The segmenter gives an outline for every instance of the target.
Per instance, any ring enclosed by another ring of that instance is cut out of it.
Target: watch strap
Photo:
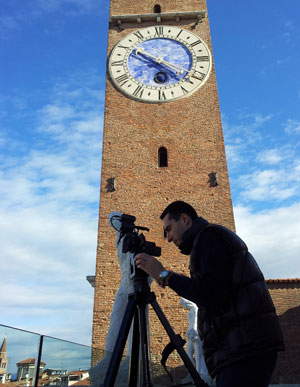
[[[158,282],[161,287],[165,287],[168,286],[169,280],[173,274],[173,272],[172,271],[164,270],[160,273]]]

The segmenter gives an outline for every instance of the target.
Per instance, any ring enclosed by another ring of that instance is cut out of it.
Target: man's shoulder
[[[220,224],[210,223],[208,223],[203,231],[210,233],[222,235],[226,235],[234,237],[238,237],[236,233],[232,230]]]
[[[226,227],[222,225],[213,223],[209,223],[201,230],[200,230],[199,234],[204,233],[202,234],[207,236],[214,235],[222,235],[226,236],[226,235],[234,237],[237,236],[233,231]]]
[[[219,224],[209,223],[198,235],[197,244],[203,242],[205,243],[210,241],[212,243],[224,244],[233,250],[238,249],[248,249],[245,243],[235,232],[224,226]]]

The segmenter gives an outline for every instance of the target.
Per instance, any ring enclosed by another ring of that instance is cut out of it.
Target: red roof
[[[266,280],[266,283],[300,283],[300,278],[292,278],[288,279],[270,279]]]
[[[36,360],[35,358],[30,358],[23,360],[17,363],[17,365],[30,364],[35,364]],[[42,361],[41,360],[41,365],[45,365],[46,363]]]
[[[83,375],[81,374],[86,373],[89,371],[87,370],[73,370],[75,371],[71,371],[70,370],[69,375]]]
[[[74,386],[79,385],[77,386],[84,385],[91,385],[89,378],[86,378],[86,379],[79,381],[71,385]]]

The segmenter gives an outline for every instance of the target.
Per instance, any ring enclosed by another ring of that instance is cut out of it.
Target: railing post
[[[42,335],[40,336],[38,352],[38,356],[36,364],[35,375],[33,386],[34,387],[38,387],[39,374],[40,370],[41,359],[42,355],[42,351],[44,335]]]

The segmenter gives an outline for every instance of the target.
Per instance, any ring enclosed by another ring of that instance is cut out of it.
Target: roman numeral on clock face
[[[143,98],[142,97],[144,91],[143,87],[139,85],[134,91],[132,95],[139,98]]]
[[[201,72],[196,71],[190,76],[196,79],[201,80],[201,81],[205,78],[206,74]]]
[[[142,32],[138,31],[133,34],[140,40],[143,40],[144,38],[144,36],[140,33]]]
[[[155,32],[155,36],[162,36],[163,34],[163,26],[156,26],[155,28],[156,34]]]
[[[193,43],[192,42],[190,46],[193,47],[203,42],[200,41],[202,40],[198,40]]]
[[[158,90],[158,98],[161,102],[161,100],[166,100],[166,96],[164,91],[160,90]]]
[[[176,39],[178,38],[183,31],[184,30],[179,30],[181,31],[177,34]]]
[[[122,66],[123,65],[123,61],[121,60],[117,60],[119,61],[115,61],[111,63],[111,66]]]
[[[183,86],[180,86],[182,91],[183,91],[184,94],[187,94],[188,93],[188,89],[187,91]]]
[[[209,56],[197,56],[196,58],[197,62],[208,61],[209,61]]]
[[[129,78],[127,74],[124,74],[120,75],[121,76],[115,78],[116,80],[120,85],[121,86],[122,86],[127,82]]]

